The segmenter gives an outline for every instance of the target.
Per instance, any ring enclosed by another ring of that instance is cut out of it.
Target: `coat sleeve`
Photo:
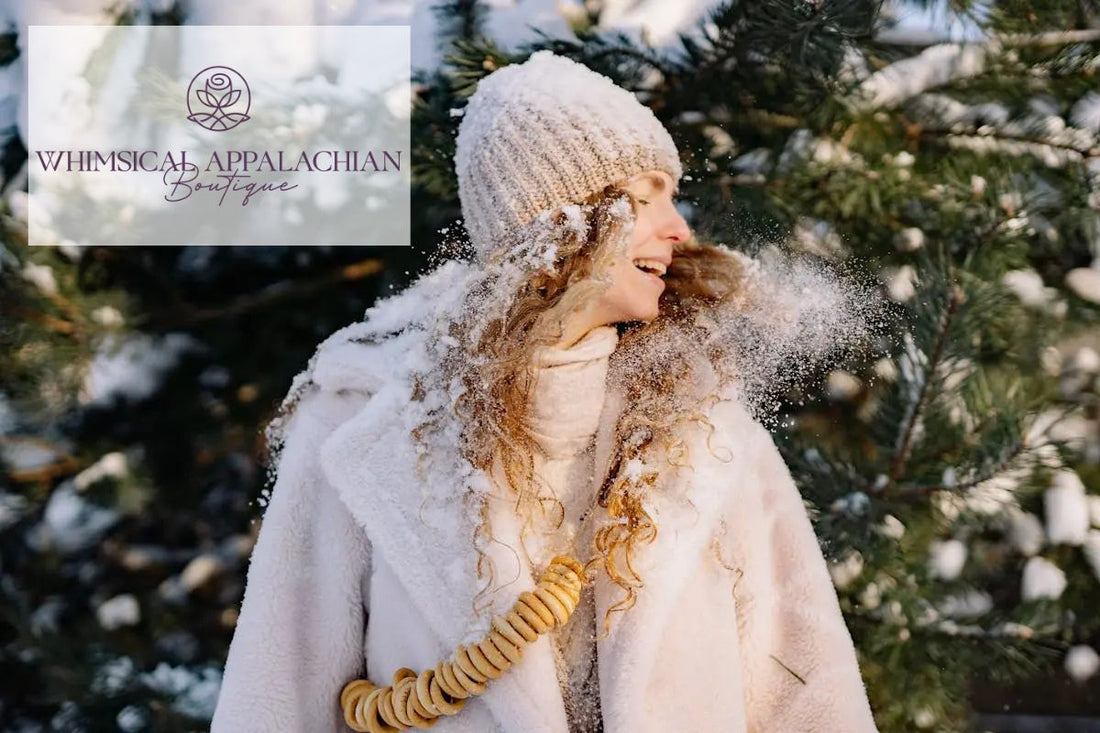
[[[760,424],[745,418],[753,466],[726,515],[726,543],[735,567],[741,571],[733,588],[737,609],[749,733],[778,731],[867,733],[877,731],[851,639],[818,540],[799,492],[769,432]]]
[[[211,727],[212,733],[347,732],[339,706],[339,694],[346,683],[364,672],[364,638],[368,607],[363,585],[370,568],[370,543],[324,476],[318,462],[318,448],[326,436],[363,401],[361,397],[315,391],[305,395],[290,418],[274,484],[248,568],[245,591]]]

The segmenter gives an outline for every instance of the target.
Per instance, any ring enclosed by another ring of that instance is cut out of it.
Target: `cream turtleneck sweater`
[[[554,529],[558,516],[555,505],[549,502],[545,517],[536,521],[526,545],[535,568],[542,568],[555,554],[571,554],[583,563],[590,558],[593,524],[584,521],[595,504],[598,480],[594,473],[593,441],[602,411],[609,357],[619,342],[615,326],[597,326],[570,347],[540,347],[532,356],[535,378],[527,419],[529,430],[547,455],[534,457],[535,472],[564,507],[564,520],[559,528]],[[595,650],[596,628],[592,587],[587,585],[569,623],[551,636],[571,733],[594,733],[602,730]]]

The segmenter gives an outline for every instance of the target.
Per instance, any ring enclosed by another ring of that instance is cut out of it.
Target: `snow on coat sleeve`
[[[863,733],[877,731],[858,666],[857,657],[820,546],[800,494],[768,430],[742,412],[741,423],[749,425],[745,438],[752,446],[753,470],[746,472],[748,486],[740,486],[728,513],[725,543],[732,556],[732,565],[741,571],[733,589],[737,605],[749,733],[784,731],[804,733]]]
[[[339,708],[339,694],[345,683],[363,675],[365,622],[368,608],[361,585],[369,567],[369,542],[327,480],[318,463],[318,448],[328,434],[362,402],[362,396],[313,390],[302,399],[290,419],[276,479],[249,564],[246,586],[236,630],[229,650],[222,685],[212,723],[211,733],[306,733],[348,731]]]

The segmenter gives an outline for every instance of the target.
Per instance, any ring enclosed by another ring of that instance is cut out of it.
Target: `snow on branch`
[[[923,92],[960,80],[974,77],[984,73],[990,60],[1006,49],[1016,47],[1041,47],[1100,41],[1100,29],[1049,32],[1036,34],[1005,34],[977,43],[948,43],[931,46],[915,56],[898,61],[872,74],[857,89],[849,100],[858,112],[893,107]]]

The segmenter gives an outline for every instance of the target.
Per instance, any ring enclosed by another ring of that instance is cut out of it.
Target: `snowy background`
[[[964,20],[939,3],[886,5],[879,55],[848,52],[840,69],[861,99],[832,126],[781,105],[744,123],[697,100],[679,100],[671,124],[709,177],[699,186],[725,195],[684,197],[694,223],[731,201],[785,224],[783,237],[796,251],[828,262],[867,257],[886,297],[918,315],[951,289],[937,289],[923,256],[936,242],[993,242],[991,263],[969,262],[967,292],[991,304],[966,315],[961,345],[938,365],[925,328],[899,338],[890,358],[831,370],[798,397],[789,423],[851,450],[839,460],[824,445],[787,454],[826,541],[833,578],[860,650],[883,730],[954,730],[964,697],[984,711],[983,730],[1029,730],[1039,716],[1060,715],[1059,730],[1095,730],[1100,713],[1100,433],[1098,408],[1100,271],[1100,55],[1094,22],[1053,61],[988,76],[995,61],[984,42],[995,5],[979,1]],[[67,242],[48,254],[7,241],[0,251],[0,274],[15,278],[27,294],[0,302],[9,349],[1,374],[18,376],[0,390],[0,454],[6,467],[0,492],[0,589],[7,614],[0,631],[0,728],[15,730],[184,730],[210,719],[262,502],[261,427],[316,342],[404,282],[423,264],[419,254],[196,247],[125,258]],[[430,73],[443,61],[442,22],[429,2],[332,0],[304,3],[6,1],[0,4],[0,31],[14,46],[0,70],[0,148],[15,162],[27,137],[24,47],[27,25],[113,23],[125,12],[134,20],[204,24],[409,24],[415,68]],[[680,33],[704,39],[703,20],[716,3],[697,0],[604,0],[597,27],[672,52]],[[579,1],[489,2],[484,30],[507,50],[545,35],[565,39],[587,10]],[[881,444],[851,426],[889,427],[892,385],[915,458],[910,473],[859,462]],[[1010,465],[1010,418],[997,423],[997,408],[1035,392],[1023,433],[1034,462]],[[445,184],[420,200],[425,242],[455,223]],[[25,168],[11,165],[0,192],[7,216],[26,225]],[[1043,677],[995,686],[983,670],[1044,659]],[[929,390],[938,413],[909,421]],[[769,180],[784,183],[777,206],[766,203]],[[454,123],[451,97],[430,113]],[[1074,460],[1061,461],[1055,440],[1075,446]],[[1006,159],[1032,161],[1037,172],[1012,169]],[[1012,374],[1025,374],[1025,387],[1010,387]]]

